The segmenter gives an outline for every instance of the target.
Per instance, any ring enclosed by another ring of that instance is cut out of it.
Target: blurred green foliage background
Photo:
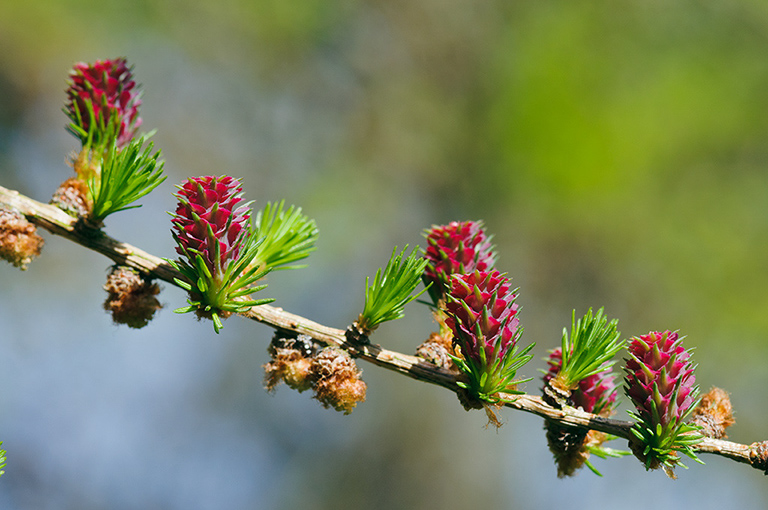
[[[162,256],[174,256],[166,210],[173,209],[173,185],[188,176],[225,173],[244,178],[247,197],[261,203],[284,198],[317,219],[322,237],[308,269],[271,275],[266,292],[282,307],[323,323],[343,328],[361,311],[364,279],[385,263],[394,245],[418,244],[422,228],[455,220],[484,219],[500,250],[499,266],[520,286],[525,339],[536,342],[537,357],[525,371],[534,376],[546,349],[556,346],[573,310],[604,306],[627,337],[653,330],[678,329],[694,347],[702,390],[717,384],[731,392],[737,421],[729,437],[743,443],[768,439],[768,89],[768,3],[758,0],[601,1],[327,0],[120,1],[114,0],[2,0],[0,9],[0,184],[45,201],[70,172],[64,160],[77,144],[64,130],[64,82],[72,63],[126,55],[144,89],[142,116],[167,162],[168,181],[145,200],[143,208],[107,220],[108,233]],[[370,398],[349,417],[338,416],[282,386],[273,399],[260,388],[270,330],[232,318],[218,338],[209,326],[169,312],[185,303],[182,292],[168,287],[162,296],[167,308],[143,331],[116,328],[101,310],[104,259],[49,236],[44,256],[25,273],[0,266],[0,433],[9,462],[0,484],[1,508],[513,508],[646,508],[651,497],[655,508],[763,508],[768,502],[765,478],[752,469],[707,456],[673,483],[630,458],[597,463],[604,480],[584,471],[572,480],[557,480],[538,419],[505,410],[500,431],[485,430],[483,413],[465,413],[452,394],[363,365]],[[411,353],[433,327],[426,309],[412,304],[407,319],[382,327],[373,341]]]

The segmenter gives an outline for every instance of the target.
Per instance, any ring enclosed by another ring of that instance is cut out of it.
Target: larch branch
[[[24,215],[30,222],[55,234],[106,256],[117,264],[132,267],[154,278],[178,286],[175,280],[184,278],[164,260],[129,244],[118,241],[101,231],[88,226],[54,206],[38,202],[15,191],[0,186],[0,207],[16,211]],[[345,335],[345,331],[323,325],[273,306],[263,305],[252,308],[241,315],[279,330],[306,335],[323,344],[342,347],[358,358],[417,380],[441,386],[455,392],[460,390],[457,376],[452,372],[434,365],[418,357],[388,350],[376,345],[350,345]],[[547,404],[538,396],[525,394],[521,395],[506,395],[506,406],[534,414],[562,425],[592,429],[631,440],[633,422],[605,418],[570,407],[557,409]],[[698,452],[715,454],[743,463],[764,471],[768,474],[768,441],[747,445],[705,437],[694,449]]]

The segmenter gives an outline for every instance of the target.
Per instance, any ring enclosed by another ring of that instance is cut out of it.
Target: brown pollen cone
[[[446,315],[443,309],[445,304],[445,300],[441,299],[438,305],[438,309],[433,310],[433,317],[439,326],[439,332],[432,332],[427,340],[417,347],[416,355],[437,366],[437,367],[447,369],[455,373],[459,373],[459,369],[450,357],[452,355],[463,359],[460,349],[455,347],[453,341],[453,332],[449,326],[445,323]]]
[[[557,466],[557,473],[559,478],[574,475],[577,470],[581,468],[589,457],[589,453],[586,449],[587,438],[590,431],[583,428],[563,426],[552,420],[545,420],[544,425],[548,445]],[[572,390],[562,385],[557,376],[545,382],[543,389],[543,400],[548,404],[557,409],[562,409],[566,406],[574,406],[571,397]]]
[[[305,354],[303,350],[295,346],[293,342],[287,342],[282,345],[275,345],[274,341],[270,347],[271,361],[264,365],[265,374],[264,385],[268,391],[273,392],[280,381],[284,381],[289,387],[298,391],[302,392],[312,387],[312,380],[310,377],[311,360]]]
[[[142,328],[152,319],[156,311],[163,307],[155,297],[160,290],[158,285],[149,281],[136,271],[124,266],[113,266],[105,284],[104,289],[109,293],[104,305],[104,309],[111,312],[114,323],[125,324],[132,328]]]
[[[727,439],[726,428],[735,423],[733,415],[731,403],[727,392],[720,388],[714,387],[708,393],[703,396],[699,404],[692,413],[691,423],[702,427],[701,433],[706,436],[717,439]]]
[[[82,180],[74,177],[66,180],[56,189],[50,202],[72,216],[77,217],[87,217],[92,210],[93,206],[87,184]]]
[[[0,257],[22,270],[26,270],[29,263],[40,254],[45,240],[36,233],[36,227],[21,214],[5,209],[0,209]]]
[[[311,370],[314,383],[315,397],[325,407],[332,407],[336,410],[348,415],[358,403],[365,400],[367,386],[360,378],[361,372],[347,351],[336,347],[328,347],[319,352],[312,360]]]
[[[448,354],[454,354],[452,342],[436,332],[432,332],[427,340],[417,347],[416,355],[433,364],[440,368],[449,369],[458,373],[458,370]]]

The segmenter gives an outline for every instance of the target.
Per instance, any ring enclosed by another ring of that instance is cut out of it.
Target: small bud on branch
[[[104,304],[104,309],[112,313],[113,321],[117,324],[125,324],[134,329],[145,327],[153,317],[156,311],[163,307],[155,297],[160,291],[159,286],[141,275],[137,270],[124,266],[112,266],[103,289],[109,294]]]

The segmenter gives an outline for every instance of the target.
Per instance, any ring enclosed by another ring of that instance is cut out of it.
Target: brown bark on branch
[[[25,216],[30,222],[53,233],[106,256],[117,264],[132,267],[154,278],[176,285],[174,279],[183,279],[181,275],[162,259],[133,246],[119,241],[86,225],[54,206],[38,202],[17,192],[0,186],[0,207],[17,211]],[[277,329],[310,336],[320,343],[342,347],[358,358],[420,381],[431,383],[456,392],[460,390],[457,377],[454,373],[436,366],[418,357],[387,350],[377,345],[352,345],[347,342],[345,331],[320,324],[277,307],[264,305],[255,307],[241,315]],[[605,418],[570,407],[556,409],[546,403],[538,396],[524,395],[506,395],[506,406],[531,413],[563,425],[595,430],[631,440],[632,422]],[[768,441],[747,445],[706,437],[693,449],[698,452],[719,455],[741,463],[747,464],[768,474]]]

